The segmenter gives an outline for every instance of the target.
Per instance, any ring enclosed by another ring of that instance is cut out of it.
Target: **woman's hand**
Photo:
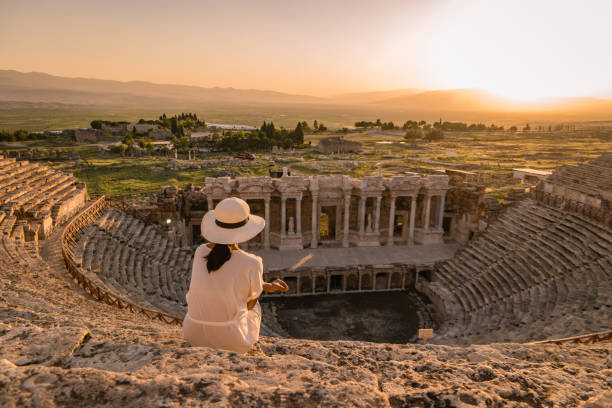
[[[263,282],[263,290],[268,293],[281,292],[287,292],[289,289],[288,285],[282,280],[281,279],[277,279],[270,283]]]

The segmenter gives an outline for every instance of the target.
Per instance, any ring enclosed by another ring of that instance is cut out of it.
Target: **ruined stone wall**
[[[74,129],[74,137],[77,142],[82,143],[96,143],[105,139],[107,134],[102,130],[96,129]]]
[[[582,214],[606,225],[612,226],[612,154],[605,154],[591,162],[575,166],[566,165],[558,167],[547,179],[538,183],[535,190],[534,197],[541,203],[575,213]]]
[[[358,152],[362,150],[362,147],[361,143],[354,141],[350,141],[338,136],[333,136],[335,137],[330,137],[321,139],[316,147],[318,151],[325,154],[340,153]]]

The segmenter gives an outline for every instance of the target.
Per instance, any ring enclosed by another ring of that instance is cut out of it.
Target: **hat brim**
[[[265,221],[263,218],[256,215],[250,214],[248,222],[244,225],[240,227],[230,229],[221,227],[216,224],[215,219],[214,210],[209,210],[202,219],[201,228],[201,234],[209,242],[221,244],[230,244],[246,242],[254,237],[264,229],[265,225]]]

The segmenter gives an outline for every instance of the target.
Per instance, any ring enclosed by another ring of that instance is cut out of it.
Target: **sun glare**
[[[612,56],[601,49],[602,41],[610,35],[609,25],[604,21],[612,12],[612,3],[603,3],[597,8],[579,8],[572,2],[495,2],[450,2],[438,10],[437,20],[440,28],[429,38],[429,52],[426,58],[431,71],[432,80],[443,88],[480,88],[512,100],[531,101],[562,96],[587,96],[600,95],[612,89],[611,82],[607,73],[612,67]]]

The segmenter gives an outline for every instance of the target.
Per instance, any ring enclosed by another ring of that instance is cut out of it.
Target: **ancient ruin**
[[[579,401],[606,401],[610,375],[609,342],[612,336],[612,154],[578,166],[562,166],[516,202],[494,206],[483,194],[482,187],[460,174],[411,174],[399,177],[298,176],[206,179],[203,186],[167,187],[158,194],[157,205],[145,211],[101,197],[89,202],[84,184],[65,174],[40,165],[0,158],[0,338],[3,346],[0,355],[0,405],[89,405],[102,402],[110,405],[165,401],[166,405],[225,402],[236,405],[300,404],[306,399],[340,406],[349,402],[365,406],[502,406],[509,401],[531,406],[576,406]],[[322,261],[343,252],[353,263],[335,260],[324,266],[321,260],[292,271],[285,267],[266,269],[267,278],[283,277],[293,289],[286,297],[351,292],[415,291],[418,327],[434,327],[433,342],[448,346],[375,344],[348,340],[323,342],[291,339],[270,302],[264,302],[261,348],[245,356],[188,346],[176,325],[181,321],[199,220],[216,202],[230,195],[242,196],[270,226],[248,246],[291,261],[304,253],[320,253]],[[596,333],[542,344],[515,344]],[[438,251],[434,262],[425,262],[416,255]],[[391,262],[397,255],[422,260],[414,263]],[[374,253],[390,262],[366,263],[362,259],[380,259]],[[262,387],[265,379],[275,378],[275,385]]]
[[[247,244],[249,248],[273,248],[284,250],[324,247],[332,247],[431,244],[444,242],[444,224],[446,219],[447,230],[445,235],[462,234],[455,223],[460,222],[455,213],[446,213],[445,208],[445,196],[450,187],[448,175],[440,174],[423,175],[415,173],[391,177],[374,176],[355,178],[340,175],[324,176],[313,176],[285,175],[279,178],[263,177],[228,177],[206,178],[204,187],[191,185],[184,190],[173,187],[162,188],[157,195],[158,210],[155,218],[160,225],[168,219],[183,245],[192,245],[200,240],[199,228],[203,215],[225,197],[236,196],[246,200],[254,214],[262,216],[266,221],[266,230]]]
[[[592,162],[577,166],[562,166],[537,185],[533,198],[526,199],[509,209],[480,236],[461,249],[452,260],[439,264],[419,282],[419,290],[427,294],[437,308],[439,320],[443,322],[441,339],[470,342],[501,341],[521,341],[564,331],[572,334],[609,328],[612,322],[612,156],[607,154]]]
[[[316,149],[320,152],[326,154],[340,154],[356,152],[360,152],[362,149],[361,143],[355,141],[347,140],[340,136],[334,136],[330,137],[323,138],[317,143]]]
[[[72,175],[53,170],[27,161],[17,161],[13,159],[1,159],[0,164],[0,228],[4,234],[14,236],[22,240],[33,241],[47,238],[56,226],[62,224],[80,209],[87,199],[87,192],[84,183],[78,181]]]

